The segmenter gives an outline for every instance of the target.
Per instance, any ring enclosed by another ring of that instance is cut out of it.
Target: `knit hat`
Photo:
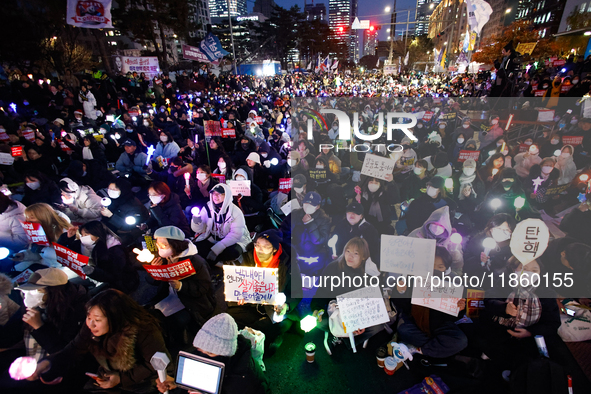
[[[321,203],[321,197],[318,193],[314,192],[308,192],[305,197],[303,201],[303,203],[307,203],[312,205],[315,206],[319,206]]]
[[[364,207],[360,203],[355,200],[352,201],[346,208],[346,213],[350,212],[354,213],[358,215],[363,215],[364,213]]]
[[[185,239],[185,235],[182,230],[175,226],[166,226],[160,228],[156,230],[154,234],[154,238],[164,238],[182,241]]]
[[[463,164],[463,168],[476,168],[476,162],[473,158],[469,158],[465,160]]]
[[[296,188],[300,188],[304,186],[307,182],[305,176],[302,174],[297,174],[293,179],[293,187]]]
[[[447,166],[449,163],[448,157],[446,153],[444,152],[438,152],[433,156],[431,157],[432,165],[437,168],[441,168]]]
[[[251,152],[248,156],[246,160],[251,160],[259,164],[261,163],[259,154],[255,152]]]
[[[62,270],[58,268],[47,268],[41,269],[33,273],[27,282],[19,287],[20,290],[34,290],[44,288],[48,286],[57,286],[66,284],[68,281],[68,277],[66,273]]]
[[[295,150],[293,150],[289,153],[291,153],[291,159],[296,160],[300,160],[301,158],[301,156],[299,152]]]
[[[80,110],[77,110],[73,112],[75,113],[74,114],[84,115],[82,114],[84,113]]]
[[[260,233],[254,240],[254,244],[259,238],[263,238],[270,242],[275,250],[278,250],[281,242],[282,240],[282,235],[280,231],[274,230],[267,230]]]
[[[431,186],[435,188],[442,188],[444,185],[444,180],[443,178],[439,176],[436,176],[427,182],[428,187],[429,186]]]
[[[206,352],[225,357],[232,357],[236,353],[237,347],[238,326],[232,317],[226,313],[221,313],[208,320],[199,331],[195,337],[193,342],[193,346]]]

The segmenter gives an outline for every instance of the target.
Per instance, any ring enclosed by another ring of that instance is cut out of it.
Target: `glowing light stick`
[[[458,233],[453,233],[450,238],[450,241],[453,243],[458,245],[462,243],[463,239],[463,237]]]
[[[186,186],[189,187],[189,185],[190,173],[185,173],[184,176]]]
[[[588,181],[589,177],[589,175],[585,174],[583,174],[579,176],[580,181],[584,182]]]
[[[305,332],[308,332],[315,328],[317,324],[317,319],[314,315],[309,315],[307,316],[301,320],[300,325],[301,329]]]
[[[554,151],[553,155],[557,157],[560,156],[561,152],[561,151],[562,150],[558,149]]]
[[[9,373],[12,379],[17,380],[23,380],[28,378],[32,376],[35,372],[37,368],[37,362],[35,358],[31,357],[19,357],[11,364],[9,369]]]
[[[445,181],[445,188],[449,189],[447,190],[452,190],[453,188],[453,179],[451,178],[447,178]]]
[[[130,225],[134,225],[136,222],[136,218],[133,216],[129,216],[125,218],[125,220],[126,224]]]
[[[112,202],[110,198],[106,197],[103,197],[101,200],[101,206],[102,204],[105,208],[106,207],[110,206]]]
[[[532,181],[534,186],[534,194],[537,193],[538,187],[543,183],[543,179],[540,177],[538,177]]]
[[[147,263],[151,262],[154,258],[154,255],[147,249],[139,250],[141,249],[135,248],[134,247],[133,252],[137,254],[137,260],[143,263]]]
[[[170,360],[166,354],[162,352],[156,352],[152,357],[150,361],[151,365],[157,371],[159,380],[162,382],[166,382],[166,368],[170,362]],[[164,393],[168,394],[168,390]]]
[[[520,196],[521,197],[517,197],[514,202],[514,207],[517,209],[521,209],[525,204],[525,198]]]
[[[492,176],[494,177],[499,171],[499,169],[496,169],[496,168],[492,170]]]
[[[276,158],[274,158],[270,160],[271,165],[277,165],[278,163],[278,159]]]
[[[8,248],[4,247],[0,247],[0,260],[2,260],[6,258],[10,254],[10,250]]]
[[[191,214],[194,216],[198,216],[200,215],[200,211],[199,207],[193,207],[191,210]]]
[[[332,250],[332,255],[335,256],[337,255],[336,250],[336,245],[338,241],[338,235],[336,234],[328,240],[328,245]]]
[[[509,131],[508,130],[511,124],[513,118],[513,114],[512,113],[509,117],[505,130],[505,131]]]
[[[147,166],[150,162],[150,160],[155,151],[155,149],[152,144],[151,146],[147,148],[148,152],[146,163]]]
[[[497,243],[493,238],[489,237],[488,237],[483,240],[484,254],[488,257],[491,250],[496,248],[497,244]]]
[[[9,103],[9,107],[14,111],[12,112],[17,112],[17,105],[15,103],[11,103],[10,105]]]
[[[491,200],[490,204],[492,208],[496,211],[502,204],[501,200],[499,198],[495,198]]]

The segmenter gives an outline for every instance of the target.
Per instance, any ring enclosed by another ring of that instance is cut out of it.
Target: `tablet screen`
[[[215,394],[219,392],[220,388],[221,376],[223,372],[223,366],[212,365],[210,361],[197,356],[188,357],[179,353],[178,366],[176,376],[176,383],[202,392]]]

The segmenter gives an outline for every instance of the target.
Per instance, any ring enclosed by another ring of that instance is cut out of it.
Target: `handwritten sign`
[[[182,261],[172,264],[156,266],[150,265],[143,265],[144,268],[153,279],[163,281],[167,281],[180,280],[195,274],[196,272],[190,260],[187,259]]]
[[[548,246],[549,236],[549,230],[545,223],[539,219],[527,219],[518,223],[513,233],[510,244],[512,254],[524,265],[525,265],[541,256]]]
[[[222,128],[221,130],[222,134],[222,138],[235,138],[236,136],[235,129],[231,128]]]
[[[361,175],[366,175],[370,177],[379,179],[386,180],[386,175],[391,175],[394,169],[395,165],[395,160],[371,154],[366,154],[361,171]]]
[[[210,121],[204,121],[204,131],[205,137],[213,137],[217,136],[221,137],[222,135],[221,129],[220,126],[220,122],[218,121],[208,120]]]
[[[287,194],[289,193],[292,187],[293,182],[293,178],[280,178],[279,181],[279,192],[281,192]]]
[[[440,116],[440,119],[447,120],[454,120],[456,117],[456,112],[452,112],[448,113],[442,114]]]
[[[371,287],[362,288],[342,295],[337,297],[337,302],[345,329],[347,333],[385,323],[390,321],[384,300],[380,292],[379,288],[371,286]]]
[[[46,234],[41,224],[40,223],[22,222],[21,220],[21,224],[30,242],[40,245],[45,246],[49,246],[51,245],[47,238]]]
[[[226,180],[225,175],[219,174],[212,174],[210,175],[215,178],[220,182],[218,183],[225,184],[226,182]]]
[[[325,169],[321,169],[323,170],[310,170],[309,173],[310,179],[312,179],[318,181],[323,181],[327,180],[327,170]]]
[[[12,165],[14,161],[14,157],[11,154],[7,153],[0,153],[0,165]]]
[[[381,246],[380,263],[382,271],[404,274],[408,274],[424,276],[433,271],[435,256],[436,241],[432,239],[415,238],[404,236],[381,235]]]
[[[224,265],[225,301],[237,302],[242,299],[247,303],[264,304],[273,304],[277,291],[277,268],[242,267],[238,266]]]
[[[230,187],[232,192],[232,196],[236,196],[240,194],[243,196],[250,196],[251,194],[251,181],[249,180],[242,180],[238,181],[234,180],[232,180],[227,182],[227,183]]]
[[[464,150],[460,150],[459,155],[457,161],[459,162],[463,162],[470,158],[476,160],[477,162],[480,154],[480,151]]]
[[[75,252],[67,248],[56,243],[53,243],[53,246],[56,253],[56,258],[59,263],[73,271],[82,278],[86,280],[86,276],[82,269],[82,268],[88,264],[89,257],[83,255]]]
[[[539,111],[538,109],[538,116],[537,121],[540,122],[552,122],[554,117],[555,111],[553,110],[544,109],[540,109]]]
[[[14,146],[12,147],[11,148],[11,156],[15,157],[19,157],[22,156],[23,151],[23,147],[21,146]]]
[[[563,136],[562,139],[563,144],[565,145],[569,145],[576,146],[582,144],[584,136]]]
[[[424,281],[423,286],[417,286],[417,281],[413,288],[411,304],[425,307],[445,313],[454,316],[458,316],[459,310],[457,303],[462,297],[463,291],[463,286],[458,287],[451,285],[446,281],[440,286],[431,288],[431,283]]]

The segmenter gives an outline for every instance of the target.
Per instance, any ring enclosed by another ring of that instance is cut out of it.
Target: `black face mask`
[[[515,181],[508,181],[504,180],[503,182],[502,180],[502,184],[505,190],[509,190],[512,186],[514,182]]]
[[[241,143],[241,146],[243,150],[247,150],[249,147],[249,143]]]

